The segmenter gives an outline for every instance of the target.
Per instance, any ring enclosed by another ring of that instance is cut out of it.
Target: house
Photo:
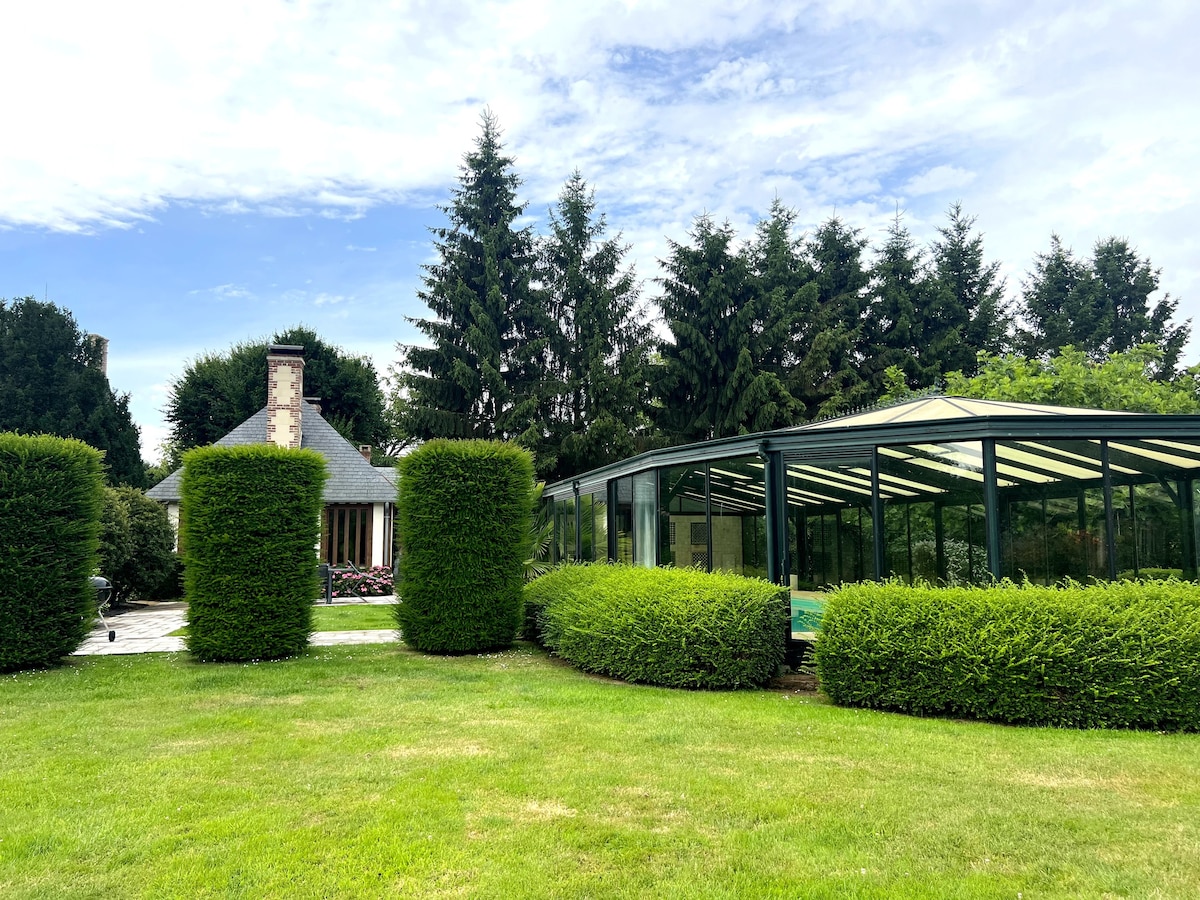
[[[326,458],[329,477],[324,488],[320,559],[333,565],[392,566],[393,518],[396,493],[393,470],[370,465],[370,446],[356,448],[325,421],[315,400],[303,398],[303,347],[291,345],[270,345],[268,356],[268,396],[267,405],[215,443],[222,447],[268,442],[284,447],[312,448]],[[166,504],[172,523],[178,526],[181,470],[177,470],[148,492],[148,496]]]

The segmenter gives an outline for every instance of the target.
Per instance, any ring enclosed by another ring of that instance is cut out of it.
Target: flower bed
[[[376,566],[357,572],[353,570],[336,568],[332,569],[332,597],[337,598],[344,598],[376,596],[386,596],[394,593],[392,568],[385,566]]]

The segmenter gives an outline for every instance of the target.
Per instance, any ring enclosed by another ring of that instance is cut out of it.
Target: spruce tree
[[[870,389],[860,373],[859,349],[863,338],[868,279],[861,255],[868,244],[857,229],[852,229],[835,216],[823,223],[805,244],[804,252],[812,272],[815,291],[801,337],[795,343],[797,357],[788,374],[788,392],[803,405],[803,418],[814,419],[842,413],[870,400]]]
[[[1098,241],[1089,260],[1077,260],[1054,234],[1049,253],[1038,255],[1023,292],[1024,316],[1029,326],[1022,335],[1023,347],[1028,355],[1045,357],[1070,344],[1097,360],[1147,344],[1155,345],[1164,355],[1156,373],[1161,378],[1169,378],[1176,372],[1183,347],[1190,334],[1190,320],[1175,326],[1171,321],[1179,303],[1168,295],[1152,305],[1149,297],[1158,290],[1160,273],[1124,239],[1112,237]]]
[[[535,449],[539,476],[553,481],[631,456],[637,449],[637,438],[646,432],[647,368],[651,334],[638,309],[640,287],[633,270],[623,263],[629,248],[618,235],[606,238],[606,216],[597,213],[595,195],[577,170],[564,185],[556,206],[549,214],[549,233],[539,244],[539,281],[547,301],[552,326],[545,403],[546,434]]]
[[[415,438],[528,438],[538,414],[535,390],[547,350],[545,336],[546,323],[530,281],[534,265],[532,229],[514,226],[526,207],[515,198],[521,181],[513,169],[513,159],[504,154],[497,118],[486,110],[474,151],[466,153],[451,203],[441,208],[450,225],[433,229],[438,260],[424,267],[423,288],[417,293],[434,317],[408,319],[428,340],[431,346],[403,345],[403,385],[409,393],[404,429]]]
[[[898,213],[888,230],[887,238],[871,271],[871,299],[863,336],[863,372],[871,387],[871,401],[883,395],[887,387],[886,370],[893,365],[903,370],[909,388],[922,388],[934,384],[941,373],[938,367],[939,341],[934,322],[930,319],[932,287],[924,268],[923,255]]]
[[[689,246],[670,241],[670,257],[661,263],[666,274],[659,280],[664,292],[659,302],[672,338],[661,347],[661,366],[657,373],[658,423],[666,438],[676,444],[769,429],[794,419],[797,406],[775,373],[761,369],[755,362],[767,313],[746,254],[734,251],[735,234],[728,223],[718,228],[707,215],[696,219]]]
[[[978,353],[998,354],[1006,349],[1005,300],[1005,280],[999,275],[999,262],[983,263],[983,235],[973,231],[975,218],[965,214],[957,201],[947,211],[948,223],[938,228],[941,239],[931,242],[931,254],[933,273],[932,308],[930,312],[931,331],[927,338],[926,352],[934,357],[940,374],[958,370],[969,376],[976,372]]]

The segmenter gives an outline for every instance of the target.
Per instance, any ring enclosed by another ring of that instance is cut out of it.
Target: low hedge
[[[89,580],[97,567],[103,484],[100,453],[78,440],[47,436],[29,436],[6,433],[0,434],[0,672],[50,665],[76,650],[85,638],[96,614],[96,592]]]
[[[181,488],[181,544],[184,549],[184,580],[188,611],[187,649],[200,659],[210,661],[278,658],[303,652],[310,640],[312,605],[320,595],[316,547],[319,542],[323,486],[327,476],[324,457],[309,449],[285,449],[264,443],[246,446],[197,448],[185,454]]]
[[[602,564],[563,566],[539,578],[526,586],[526,603],[537,615],[539,637],[547,648],[581,669],[634,682],[686,688],[733,688],[762,684],[775,675],[784,659],[788,619],[788,592],[779,586],[742,576],[685,569],[652,569]]]
[[[836,703],[930,715],[964,716],[1009,723],[1080,727],[1129,727],[1195,731],[1200,728],[1200,598],[1194,585],[1174,580],[1047,587],[1006,583],[991,587],[910,587],[896,582],[847,585],[833,593],[826,607],[816,658],[821,686]]]
[[[517,636],[523,620],[522,593],[530,544],[534,468],[531,453],[513,444],[478,440],[432,440],[399,461],[396,524],[400,553],[396,583],[398,627],[405,643],[416,650],[438,653],[467,653],[509,646]]]

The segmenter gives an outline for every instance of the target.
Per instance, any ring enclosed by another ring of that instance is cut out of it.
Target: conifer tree
[[[910,388],[927,387],[935,382],[939,374],[935,326],[929,317],[932,289],[925,270],[921,251],[898,214],[888,229],[887,238],[871,271],[871,301],[864,331],[863,368],[866,380],[871,384],[871,400],[881,397],[887,388],[885,372],[892,365],[901,369]]]
[[[672,337],[661,349],[661,367],[657,373],[658,423],[666,438],[676,444],[769,429],[796,417],[796,405],[775,373],[761,369],[754,359],[766,315],[746,254],[733,250],[734,232],[728,223],[718,228],[707,215],[696,219],[689,246],[670,241],[670,257],[662,263],[666,275],[659,280],[664,292],[659,302]]]
[[[553,323],[546,383],[549,389],[545,412],[546,432],[536,449],[539,476],[553,481],[630,456],[637,451],[636,438],[646,431],[647,369],[651,333],[638,308],[639,288],[633,269],[623,264],[629,248],[619,236],[606,237],[607,223],[604,214],[597,214],[595,195],[577,170],[564,185],[555,208],[549,212],[549,233],[539,244],[539,279]]]
[[[534,265],[532,230],[514,225],[526,207],[515,197],[521,181],[513,169],[513,159],[504,154],[497,118],[486,110],[474,151],[466,153],[451,203],[442,208],[450,225],[432,229],[439,260],[424,267],[423,289],[417,293],[434,317],[409,319],[432,345],[403,345],[403,384],[409,395],[404,428],[412,437],[528,438],[537,414],[537,398],[533,395],[547,351],[546,323],[530,281]]]
[[[976,219],[965,214],[957,201],[947,211],[948,223],[938,228],[941,239],[932,242],[933,290],[931,295],[930,332],[927,336],[926,352],[935,359],[939,375],[958,370],[969,376],[976,372],[978,353],[998,354],[1006,348],[1007,329],[1004,320],[1006,305],[1004,297],[1005,280],[999,275],[999,262],[983,263],[983,235],[972,231]]]
[[[1029,325],[1022,335],[1022,347],[1028,355],[1046,357],[1067,344],[1081,350],[1096,360],[1150,343],[1163,353],[1156,372],[1159,378],[1169,378],[1177,372],[1180,355],[1190,333],[1190,319],[1176,326],[1171,320],[1179,303],[1168,295],[1152,305],[1150,298],[1158,289],[1160,270],[1154,268],[1123,239],[1112,237],[1097,241],[1090,261],[1077,260],[1054,234],[1049,252],[1036,257],[1034,270],[1023,288],[1024,316]]]
[[[861,256],[868,242],[859,233],[834,216],[821,225],[805,245],[804,252],[813,275],[815,293],[801,337],[796,341],[797,359],[788,374],[787,386],[790,394],[802,404],[804,418],[813,419],[838,414],[870,400],[870,388],[859,372],[859,352],[863,337],[868,278]]]

